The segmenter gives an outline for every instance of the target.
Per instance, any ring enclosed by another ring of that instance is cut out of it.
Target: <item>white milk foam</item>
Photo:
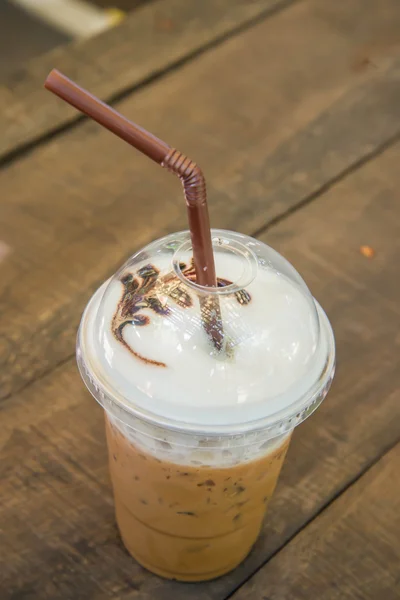
[[[327,354],[326,338],[320,334],[318,313],[314,302],[306,287],[298,285],[285,276],[269,268],[258,267],[256,278],[245,288],[251,297],[250,304],[242,306],[233,295],[219,296],[224,330],[233,342],[233,356],[224,358],[217,355],[202,327],[198,299],[194,290],[186,287],[193,300],[193,307],[181,308],[168,297],[162,299],[172,309],[169,316],[158,315],[147,307],[139,312],[149,317],[149,324],[144,326],[127,324],[122,335],[129,346],[144,357],[164,363],[166,367],[147,364],[132,354],[113,334],[111,328],[113,315],[123,292],[123,284],[117,279],[112,279],[101,287],[91,300],[83,320],[86,361],[104,384],[117,391],[128,403],[162,417],[196,425],[226,425],[242,423],[271,416],[293,404],[314,385],[323,370]],[[235,281],[241,268],[239,258],[228,254],[217,255],[217,275]],[[171,259],[162,254],[150,260],[162,274],[171,273]],[[146,262],[135,266],[136,271]]]

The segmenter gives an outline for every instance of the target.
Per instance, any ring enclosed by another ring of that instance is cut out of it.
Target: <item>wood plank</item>
[[[23,64],[34,56],[40,55],[61,44],[65,44],[70,39],[66,35],[52,28],[45,23],[28,14],[23,10],[9,2],[0,2],[0,21],[1,25],[0,48],[0,82],[7,81],[7,76],[20,65]]]
[[[400,444],[397,445],[296,537],[231,598],[235,600],[274,600],[322,598],[326,600],[374,600],[381,598],[388,600],[398,600],[400,596],[399,567],[400,563],[400,488],[398,475],[400,468]]]
[[[395,0],[383,0],[379,7],[371,0],[362,23],[357,22],[364,0],[332,4],[315,0],[295,6],[252,28],[118,105],[121,110],[199,161],[208,177],[212,224],[251,233],[308,200],[348,170],[377,153],[400,132],[399,59],[387,40],[400,34],[400,15]],[[0,396],[5,399],[73,354],[76,328],[85,303],[98,284],[109,276],[134,250],[166,232],[186,228],[186,219],[179,182],[91,122],[59,138],[0,173],[0,183],[4,199],[0,209],[2,252],[0,267],[0,307],[3,317],[0,327]],[[354,72],[354,62],[369,42],[374,65]]]
[[[148,574],[127,556],[117,538],[113,519],[104,443],[102,411],[84,390],[72,359],[1,407],[0,445],[3,449],[1,454],[0,527],[6,534],[2,589],[5,600],[28,590],[33,594],[52,586],[43,598],[75,597],[82,588],[83,597],[132,599],[136,597],[155,600],[175,599],[221,600],[231,593],[299,530],[398,440],[400,374],[398,368],[399,336],[394,325],[399,319],[399,287],[396,271],[400,256],[400,225],[398,204],[400,143],[338,183],[315,202],[291,214],[262,237],[287,256],[300,270],[332,320],[336,336],[338,355],[338,372],[332,391],[319,410],[295,432],[286,464],[261,537],[247,560],[230,575],[209,583],[189,586],[165,581]],[[369,261],[358,250],[364,244],[371,245],[377,254]]]
[[[222,41],[237,31],[290,5],[293,0],[204,0],[200,2],[184,0],[163,0],[163,2],[152,2],[131,14],[116,28],[84,41],[77,41],[54,50],[30,62],[10,75],[0,87],[0,161],[7,162],[24,149],[28,149],[40,139],[79,120],[79,115],[66,104],[55,102],[43,88],[43,83],[50,70],[55,67],[64,72],[107,102],[113,101],[209,47]]]

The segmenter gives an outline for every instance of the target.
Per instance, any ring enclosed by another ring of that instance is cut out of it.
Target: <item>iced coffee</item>
[[[327,393],[334,373],[334,341],[329,321],[294,268],[271,248],[248,236],[221,230],[210,231],[205,178],[199,166],[184,154],[131,121],[54,69],[46,79],[45,87],[179,178],[182,183],[190,232],[172,234],[147,246],[128,260],[92,297],[83,315],[77,341],[77,359],[83,380],[97,401],[104,407],[117,521],[126,547],[139,562],[161,576],[183,580],[206,580],[220,575],[235,567],[247,555],[257,537],[267,505],[276,483],[293,429],[315,410]]]
[[[78,337],[78,363],[86,385],[105,410],[108,450],[117,521],[126,548],[139,563],[161,576],[186,581],[200,581],[220,576],[237,566],[250,551],[258,535],[286,454],[292,431],[321,403],[329,388],[334,369],[334,343],[329,321],[294,268],[271,248],[247,236],[227,231],[212,231],[217,282],[213,289],[197,285],[189,235],[186,231],[156,241],[131,258],[120,270],[95,293],[84,314]],[[210,331],[217,324],[221,328],[218,345]]]
[[[224,465],[223,457],[218,464],[205,466],[201,460],[191,460],[189,464],[172,462],[164,459],[162,450],[158,455],[147,452],[145,448],[138,445],[111,420],[107,418],[107,435],[111,474],[114,490],[117,519],[123,540],[130,553],[144,566],[161,576],[183,580],[211,579],[228,572],[241,562],[250,550],[259,533],[265,512],[273,492],[288,448],[290,435],[282,436],[271,444],[271,448],[257,459]],[[208,453],[212,464],[213,449],[209,448]],[[197,456],[191,449],[192,456]]]

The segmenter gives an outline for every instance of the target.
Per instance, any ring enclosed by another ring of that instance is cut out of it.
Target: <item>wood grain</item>
[[[394,1],[385,0],[379,7],[371,0],[362,22],[357,17],[365,0],[333,4],[314,1],[297,5],[256,26],[120,103],[117,108],[197,160],[207,174],[212,224],[252,233],[312,198],[353,167],[381,152],[400,133],[400,96],[398,47],[387,42],[398,38],[400,14]],[[64,134],[1,172],[0,237],[4,251],[0,266],[0,307],[3,318],[0,327],[0,396],[5,399],[73,355],[75,335],[81,312],[91,293],[136,249],[160,235],[187,226],[179,182],[89,121],[78,129]],[[367,50],[373,64],[354,71],[354,61]]]
[[[308,600],[313,597],[328,600],[376,600],[381,597],[387,600],[398,600],[400,596],[399,567],[400,561],[400,491],[398,475],[400,467],[400,444],[396,446],[307,527],[232,597],[232,600]]]
[[[396,442],[399,436],[398,423],[400,418],[398,354],[400,339],[395,325],[399,317],[399,282],[394,277],[400,257],[400,228],[398,194],[400,148],[398,144],[350,175],[314,202],[286,217],[262,237],[292,261],[310,284],[312,291],[327,311],[335,330],[338,355],[338,372],[332,391],[319,410],[301,426],[294,436],[282,477],[260,540],[247,560],[230,575],[210,583],[189,586],[164,581],[145,572],[126,555],[115,532],[107,470],[101,410],[84,390],[72,359],[2,406],[0,437],[1,455],[0,530],[4,533],[1,596],[5,599],[24,597],[60,599],[71,598],[175,599],[223,600],[298,531]],[[376,518],[389,540],[388,524],[381,512],[388,504],[376,505]],[[375,249],[374,259],[366,259],[358,250],[365,243]],[[374,561],[375,552],[365,548],[367,558]]]
[[[127,16],[120,26],[88,40],[75,42],[59,48],[31,61],[24,67],[10,74],[0,88],[0,160],[10,160],[16,153],[55,131],[79,120],[79,115],[66,104],[55,102],[43,88],[43,82],[52,68],[57,68],[104,100],[110,102],[154,78],[192,56],[232,35],[237,30],[249,26],[258,19],[266,18],[269,14],[286,7],[294,0],[220,0],[164,0],[160,2],[152,2]]]

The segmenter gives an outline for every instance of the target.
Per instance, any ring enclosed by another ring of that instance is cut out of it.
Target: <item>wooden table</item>
[[[400,599],[400,371],[399,367],[400,155],[400,12],[397,0],[299,0],[166,0],[148,4],[106,35],[42,56],[14,75],[0,90],[1,169],[0,240],[1,477],[0,500],[0,599],[5,600],[61,599],[292,600]],[[235,572],[210,583],[186,585],[159,579],[139,567],[125,552],[115,528],[101,410],[84,389],[77,372],[74,356],[75,334],[81,313],[92,292],[134,251],[157,236],[186,227],[179,182],[117,139],[42,90],[43,78],[54,65],[132,118],[197,160],[207,174],[212,224],[257,236],[284,254],[302,274],[334,323],[339,367],[332,391],[320,409],[296,431],[262,535],[248,559]]]

